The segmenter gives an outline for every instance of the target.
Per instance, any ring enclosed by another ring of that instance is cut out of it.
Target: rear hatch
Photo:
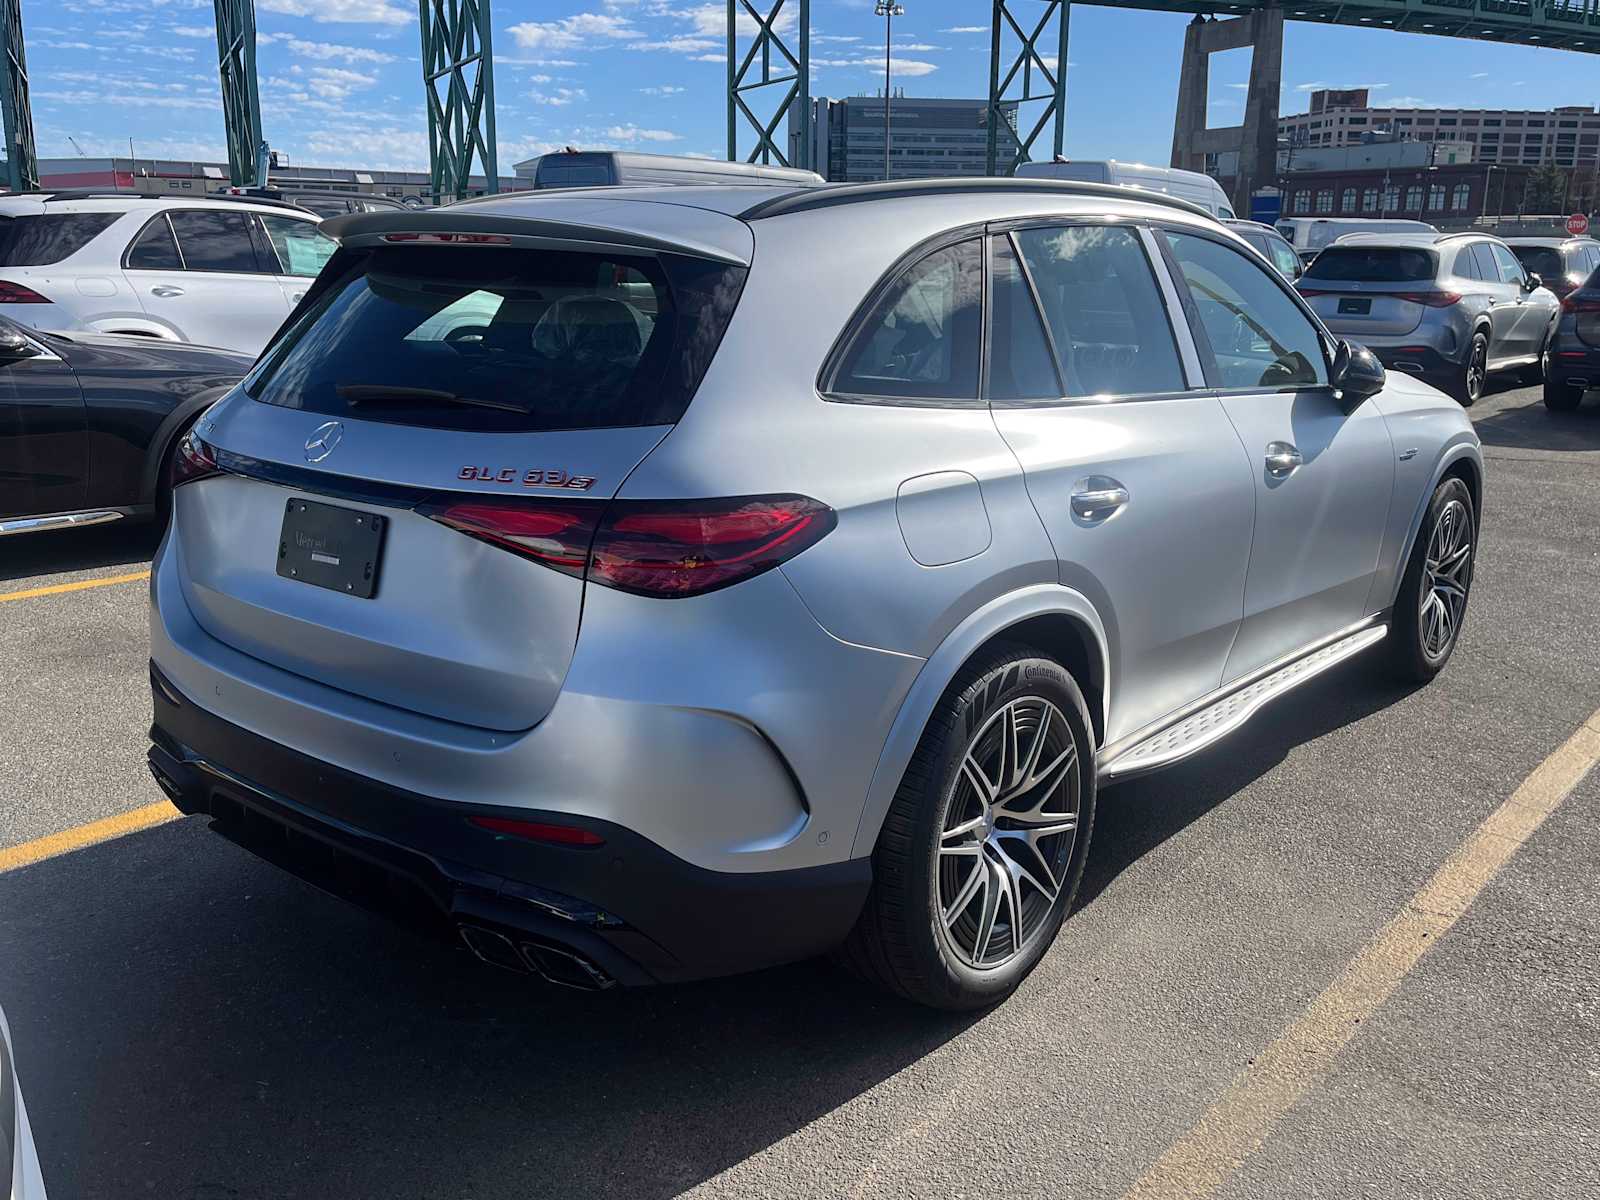
[[[555,702],[576,642],[584,583],[564,560],[627,476],[681,417],[733,311],[746,271],[736,252],[749,233],[738,221],[686,247],[624,230],[480,215],[480,205],[456,211],[351,217],[324,225],[344,241],[287,327],[244,383],[196,431],[223,474],[179,489],[176,522],[187,598],[200,624],[216,638],[252,656],[339,689],[422,714],[491,729],[518,730],[535,725]]]
[[[1415,247],[1332,245],[1320,252],[1296,285],[1331,331],[1356,337],[1405,335],[1416,329],[1430,306],[1444,306],[1461,298],[1435,285],[1439,259],[1432,250]]]

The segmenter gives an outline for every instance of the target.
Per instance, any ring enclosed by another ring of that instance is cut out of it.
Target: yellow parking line
[[[0,593],[0,603],[22,600],[132,582],[147,580],[150,574],[149,568],[136,572],[4,593]]]
[[[1234,1079],[1222,1098],[1125,1193],[1123,1200],[1197,1200],[1213,1196],[1232,1173],[1265,1142],[1274,1125],[1332,1069],[1334,1059],[1354,1035],[1360,1023],[1374,1013],[1433,944],[1455,924],[1520,847],[1600,760],[1600,714],[1598,710],[1459,845],[1450,858],[1299,1018]]]
[[[155,826],[177,818],[181,815],[169,802],[162,800],[128,812],[104,818],[58,833],[0,850],[0,873],[11,871],[66,853]]]

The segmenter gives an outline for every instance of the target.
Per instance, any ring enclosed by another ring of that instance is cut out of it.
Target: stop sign
[[[1581,236],[1588,232],[1589,224],[1588,218],[1583,213],[1575,213],[1566,220],[1566,228],[1569,234],[1576,236]]]

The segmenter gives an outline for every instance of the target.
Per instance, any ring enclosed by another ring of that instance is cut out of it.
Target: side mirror
[[[1542,276],[1536,273],[1530,273],[1524,276],[1523,285],[1523,290],[1530,293],[1545,285]]]
[[[1373,353],[1365,347],[1344,339],[1337,346],[1333,360],[1330,383],[1346,412],[1352,411],[1367,399],[1381,391],[1386,381],[1386,369]]]
[[[37,346],[17,329],[7,326],[0,326],[0,362],[13,362],[37,356],[40,352]]]

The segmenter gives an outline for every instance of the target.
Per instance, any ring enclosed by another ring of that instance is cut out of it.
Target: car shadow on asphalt
[[[122,565],[143,565],[149,562],[159,544],[164,529],[151,521],[131,520],[63,532],[19,535],[0,540],[0,581],[21,579]]]
[[[1477,432],[1485,445],[1519,449],[1565,451],[1600,451],[1600,392],[1591,391],[1577,410],[1565,413],[1552,412],[1546,409],[1537,392],[1531,401],[1517,407],[1509,407],[1473,422]]]
[[[1076,907],[1087,906],[1128,867],[1279,765],[1295,748],[1391,706],[1417,690],[1418,685],[1396,683],[1384,676],[1373,663],[1359,656],[1294,691],[1292,700],[1281,699],[1262,709],[1244,728],[1190,759],[1165,770],[1106,789],[1098,797],[1092,842]]]
[[[824,962],[692,985],[594,994],[563,991],[485,966],[326,896],[235,849],[194,817],[0,875],[0,995],[17,1039],[19,1068],[51,1194],[235,1197],[669,1197],[733,1167],[920,1060],[980,1018],[923,1011],[868,989]]]

